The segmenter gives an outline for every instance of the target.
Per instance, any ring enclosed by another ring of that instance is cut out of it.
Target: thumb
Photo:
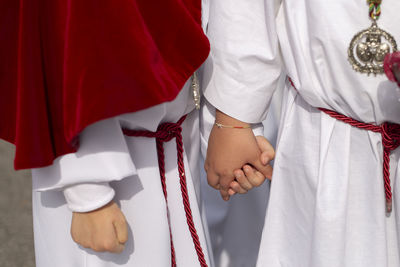
[[[113,222],[114,227],[117,239],[120,244],[124,244],[127,242],[128,238],[128,229],[127,224],[124,217],[118,219]]]
[[[271,179],[272,175],[272,170],[273,170],[271,165],[265,165],[262,163],[260,158],[259,158],[250,164],[259,172],[269,179]]]
[[[125,244],[128,239],[128,228],[126,224],[125,220],[118,220],[114,222],[114,227],[118,242],[121,244]]]
[[[275,151],[273,147],[267,139],[263,136],[257,136],[256,138],[257,144],[261,152],[261,156],[260,158],[261,162],[263,165],[267,165],[270,161],[274,159],[275,155]]]
[[[116,243],[114,248],[112,252],[117,253],[121,253],[124,251],[125,247],[125,242],[126,242],[128,238],[126,222],[125,221],[117,220],[119,221],[114,221],[113,224],[116,237],[118,242]]]

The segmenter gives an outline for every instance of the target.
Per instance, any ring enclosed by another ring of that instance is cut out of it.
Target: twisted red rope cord
[[[177,123],[164,123],[159,126],[156,132],[135,130],[123,129],[123,133],[128,136],[137,137],[141,137],[156,138],[157,151],[161,183],[166,203],[169,228],[171,245],[171,266],[176,267],[176,262],[175,251],[173,243],[171,227],[169,215],[165,177],[165,159],[163,143],[168,142],[174,138],[176,139],[177,149],[177,157],[178,169],[180,180],[181,191],[184,208],[188,226],[198,258],[201,267],[208,267],[205,258],[199,239],[194,223],[187,188],[183,154],[184,150],[183,145],[182,130],[181,125],[187,116],[183,116]]]
[[[392,123],[386,122],[378,126],[377,125],[361,122],[346,116],[338,113],[334,111],[323,108],[317,108],[320,110],[330,116],[334,118],[350,125],[361,129],[368,130],[373,132],[380,133],[382,137],[383,155],[383,177],[385,193],[386,203],[386,209],[389,214],[392,210],[392,194],[390,176],[390,155],[391,151],[395,150],[400,144],[400,125]],[[289,81],[295,90],[297,90],[292,80],[288,78]]]
[[[159,170],[161,181],[162,188],[164,197],[166,202],[166,207],[168,224],[170,237],[171,255],[171,265],[172,267],[176,267],[176,262],[175,251],[172,236],[170,217],[168,206],[167,193],[166,187],[165,166],[163,159],[162,162],[159,161]],[[163,144],[160,140],[156,139],[156,144],[158,156],[158,158],[164,159],[165,157]]]

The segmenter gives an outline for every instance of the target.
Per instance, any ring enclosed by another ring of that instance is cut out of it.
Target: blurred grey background
[[[32,222],[31,199],[31,177],[29,171],[14,171],[13,166],[14,150],[14,146],[0,139],[0,267],[35,267],[34,258],[33,237]]]

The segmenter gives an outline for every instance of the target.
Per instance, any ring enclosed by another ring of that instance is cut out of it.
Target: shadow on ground
[[[10,144],[0,140],[0,267],[34,267],[34,256],[33,241],[32,222],[31,199],[31,177],[29,171],[14,171],[13,167],[14,147]]]

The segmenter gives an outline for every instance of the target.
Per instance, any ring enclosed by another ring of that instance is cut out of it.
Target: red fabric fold
[[[133,0],[108,1],[104,0],[20,0],[0,2],[0,121],[0,137],[16,145],[15,169],[41,167],[51,164],[56,157],[76,151],[78,145],[76,141],[80,132],[91,123],[121,114],[138,111],[174,99],[195,70],[204,62],[209,52],[209,43],[201,28],[201,0],[165,0],[161,1]]]
[[[395,82],[396,82],[399,87],[400,87],[400,52],[398,51],[396,52],[387,54],[385,57],[384,62],[384,70],[387,77],[390,81]]]

